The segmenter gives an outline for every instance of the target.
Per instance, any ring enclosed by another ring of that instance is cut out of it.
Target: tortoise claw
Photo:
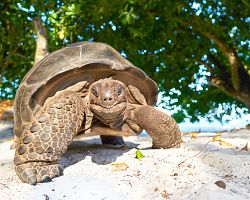
[[[46,183],[47,182],[51,182],[52,180],[49,176],[45,176],[41,179],[43,180],[41,181]]]
[[[38,163],[27,163],[15,166],[15,171],[16,169],[17,174],[21,180],[22,181],[29,184],[34,185],[36,185],[36,183],[45,182],[51,182],[53,178],[57,177],[62,175],[62,170],[61,166],[58,165],[60,164],[51,164],[40,162]]]

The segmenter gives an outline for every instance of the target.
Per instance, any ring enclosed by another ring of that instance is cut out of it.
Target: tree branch
[[[36,33],[37,38],[36,43],[36,49],[34,63],[35,64],[39,61],[49,53],[48,50],[48,42],[46,32],[46,30],[44,26],[40,17],[41,16],[37,16],[37,18],[33,20],[34,29]]]
[[[217,78],[212,78],[209,80],[210,84],[220,89],[226,94],[229,96],[234,97],[232,98],[237,98],[237,92],[233,89],[235,88],[230,87],[225,81],[223,81],[216,77]]]
[[[240,60],[234,48],[230,46],[229,46],[222,40],[208,32],[206,32],[202,34],[206,35],[209,39],[210,39],[214,41],[220,48],[222,52],[227,58],[229,62],[231,71],[231,76],[232,84],[235,90],[240,91],[241,89],[241,84],[239,71],[241,67],[242,68],[244,69],[243,65]]]
[[[221,63],[214,55],[210,54],[207,55],[209,61],[213,63],[219,71],[221,79],[227,82],[228,82],[229,78],[230,78],[230,74],[228,74],[228,73],[225,66],[221,64]]]
[[[199,32],[211,40],[212,40],[216,43],[228,60],[230,66],[231,78],[232,84],[235,90],[240,91],[242,90],[241,85],[242,87],[241,80],[241,74],[244,73],[244,74],[249,76],[244,68],[244,67],[241,61],[236,52],[235,48],[227,44],[224,40],[213,34],[208,30],[204,30],[200,24],[200,18],[194,14],[193,15],[188,21],[178,20],[180,23],[186,27],[190,25],[191,25]],[[208,21],[207,20],[206,25],[208,27],[214,28],[213,24],[212,24]],[[219,32],[218,30],[214,30],[214,31]]]
[[[224,92],[227,95],[231,97],[240,101],[245,104],[248,109],[250,110],[250,93],[246,92],[237,91],[232,87],[225,82],[216,77],[214,78],[210,78],[210,80],[208,76],[209,83],[214,86],[218,88]]]

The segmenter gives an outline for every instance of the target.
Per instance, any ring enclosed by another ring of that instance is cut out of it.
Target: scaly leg
[[[30,124],[26,129],[16,145],[16,149],[14,161],[16,173],[23,182],[31,184],[35,184],[38,182],[46,182],[51,181],[51,179],[62,174],[62,170],[58,163],[59,159],[61,158],[62,154],[66,152],[68,145],[72,142],[73,138],[77,133],[83,122],[85,106],[84,99],[80,97],[80,94],[75,92],[65,91],[47,99],[42,109],[35,115]]]
[[[178,126],[174,119],[166,114],[150,106],[138,106],[135,111],[134,118],[133,120],[151,136],[153,140],[153,148],[168,148],[173,147],[181,143],[182,142],[181,138],[181,134]]]

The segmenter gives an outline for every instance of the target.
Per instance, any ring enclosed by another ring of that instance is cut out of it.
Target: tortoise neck
[[[127,109],[125,110],[118,116],[113,119],[106,119],[102,117],[96,116],[102,123],[109,126],[114,129],[118,129],[123,124],[127,117]]]

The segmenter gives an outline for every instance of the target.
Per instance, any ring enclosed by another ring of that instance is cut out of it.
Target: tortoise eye
[[[94,96],[97,97],[98,97],[98,93],[97,93],[96,89],[92,88],[92,91],[91,91]]]
[[[122,94],[123,90],[123,87],[119,86],[121,87],[119,87],[117,92],[118,96]]]

